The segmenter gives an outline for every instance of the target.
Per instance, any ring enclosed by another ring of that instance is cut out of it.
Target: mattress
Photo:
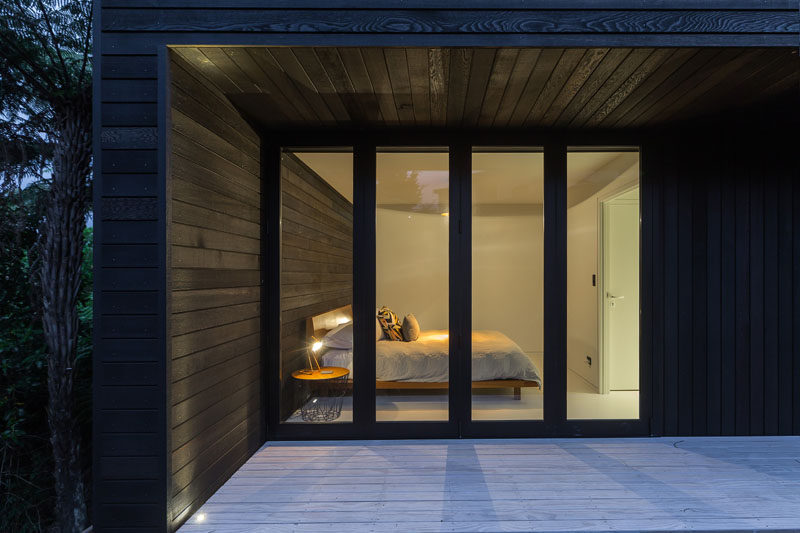
[[[382,340],[376,342],[376,380],[381,381],[428,382],[445,382],[449,380],[448,349],[448,330],[430,330],[421,332],[418,340],[409,342]],[[515,379],[537,382],[541,387],[542,381],[540,372],[529,356],[525,354],[517,344],[501,332],[495,331],[474,331],[472,337],[472,381],[507,379]],[[322,356],[322,365],[344,367],[353,372],[353,351],[332,349],[325,352]]]

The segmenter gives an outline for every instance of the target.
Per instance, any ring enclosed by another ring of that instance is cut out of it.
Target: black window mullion
[[[456,144],[450,146],[449,156],[450,178],[449,200],[450,220],[449,236],[450,250],[449,275],[450,367],[449,410],[451,422],[458,422],[459,432],[469,420],[471,409],[471,236],[471,148],[469,144]]]
[[[376,206],[376,148],[374,144],[358,143],[354,146],[353,177],[353,204],[354,208],[353,227],[353,304],[354,326],[354,378],[353,393],[354,423],[358,432],[365,435],[368,429],[375,424],[376,408],[376,395],[375,384],[376,374],[375,335],[376,263],[376,230],[375,226]]]
[[[266,393],[267,433],[270,439],[274,439],[280,422],[280,404],[281,390],[280,367],[280,347],[281,315],[280,311],[281,233],[281,158],[282,148],[265,138],[262,142],[261,155],[262,189],[261,202],[262,226],[262,253],[264,257],[262,264],[261,295],[265,305],[265,309],[261,316],[261,335],[263,379]]]
[[[566,421],[566,341],[567,303],[567,236],[566,227],[567,205],[567,150],[565,144],[553,143],[544,145],[544,347],[544,418],[547,425],[563,425]]]

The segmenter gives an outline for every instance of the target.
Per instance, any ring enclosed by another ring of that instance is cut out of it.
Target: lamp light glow
[[[198,513],[195,519],[196,523],[201,523],[205,521],[206,519],[206,514],[204,513]]]
[[[449,212],[444,212],[440,214],[442,215],[441,216],[445,217],[449,217]]]
[[[312,351],[315,352],[319,351],[322,347],[322,342],[318,341],[317,341],[312,344]]]

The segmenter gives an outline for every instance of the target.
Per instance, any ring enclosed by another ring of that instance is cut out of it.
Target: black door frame
[[[567,420],[566,410],[566,245],[566,187],[568,146],[582,149],[597,147],[597,151],[636,146],[643,152],[641,139],[626,133],[572,134],[516,132],[406,130],[402,131],[291,131],[285,132],[261,131],[263,192],[262,199],[263,312],[262,317],[264,385],[267,395],[266,420],[268,440],[370,439],[500,437],[649,436],[651,415],[649,328],[645,328],[649,300],[643,291],[640,301],[640,418],[636,420]],[[354,374],[362,376],[375,376],[374,333],[371,323],[375,307],[375,161],[378,146],[409,147],[448,146],[450,167],[449,282],[450,357],[449,420],[445,422],[375,422],[375,380],[355,379],[353,389],[354,422],[329,424],[279,423],[280,378],[279,374],[280,302],[280,222],[281,216],[280,159],[283,148],[353,147],[354,190],[354,208],[353,273],[354,351],[364,355],[354,358]],[[459,353],[471,340],[471,158],[473,146],[532,147],[544,149],[544,249],[544,300],[547,311],[544,316],[544,362],[550,386],[544,388],[544,420],[516,421],[470,421],[472,394],[468,368]],[[649,191],[642,174],[642,210],[640,286],[650,266],[646,251],[646,200]]]

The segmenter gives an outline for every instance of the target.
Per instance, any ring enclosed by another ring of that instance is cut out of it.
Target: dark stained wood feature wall
[[[308,318],[352,303],[353,263],[353,205],[322,178],[290,152],[282,155],[281,200],[281,372],[281,418],[285,418],[300,407],[296,392],[296,384],[291,377],[292,371],[307,367],[306,349],[309,344],[306,322]]]
[[[700,123],[656,137],[642,148],[642,175],[643,257],[651,257],[652,269],[643,272],[643,332],[648,331],[645,353],[652,358],[652,433],[658,435],[769,435],[800,434],[800,161],[789,128],[799,122],[797,93],[775,108],[759,110],[761,122],[725,121],[708,130]]]
[[[564,48],[319,48],[180,47],[180,53],[221,87],[242,110],[268,128],[383,127],[497,128],[618,129],[652,126],[729,108],[737,108],[790,89],[800,83],[800,61],[796,49]]]
[[[204,502],[264,441],[263,398],[261,388],[261,288],[260,139],[217,88],[177,55],[171,54],[171,123],[168,187],[169,298],[170,372],[169,381],[170,496],[171,523],[178,525]]]

